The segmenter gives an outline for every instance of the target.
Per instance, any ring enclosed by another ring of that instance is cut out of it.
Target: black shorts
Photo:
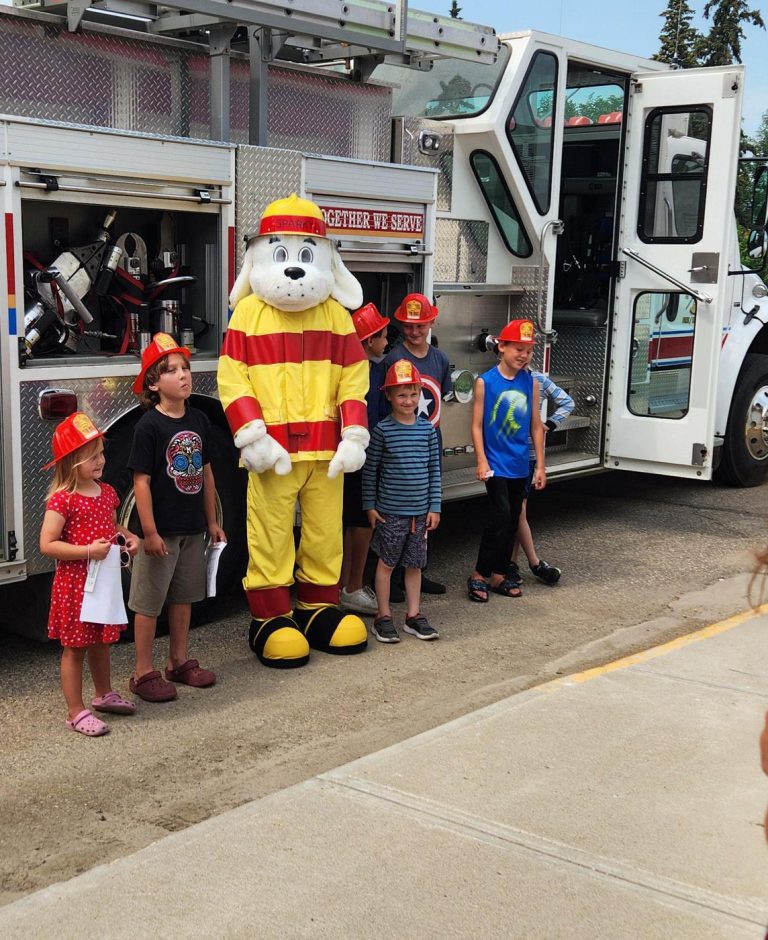
[[[362,507],[362,469],[353,473],[344,474],[343,487],[343,506],[342,515],[343,527],[370,528],[370,524],[367,514]]]

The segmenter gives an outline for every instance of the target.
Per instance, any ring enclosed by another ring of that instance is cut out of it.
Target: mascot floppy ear
[[[252,240],[246,249],[242,267],[229,296],[230,309],[234,310],[238,302],[253,292],[250,282],[253,264],[253,253],[256,240]]]
[[[351,272],[345,266],[334,243],[330,246],[332,258],[331,262],[334,285],[330,295],[347,309],[354,310],[361,306],[363,301],[363,293],[361,285]]]

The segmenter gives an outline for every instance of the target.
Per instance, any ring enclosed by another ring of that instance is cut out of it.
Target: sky
[[[494,27],[498,34],[528,29],[535,29],[650,58],[659,48],[659,35],[663,22],[659,14],[665,10],[668,0],[620,0],[611,4],[601,0],[538,0],[534,4],[519,4],[501,0],[458,0],[462,19]],[[755,132],[768,106],[768,31],[746,25],[741,57],[747,74],[743,109],[744,129],[748,134]],[[447,15],[451,5],[450,0],[408,0],[413,9]],[[711,21],[705,21],[701,15],[706,0],[688,0],[690,7],[699,13],[692,22],[702,32],[708,31]],[[765,0],[750,0],[750,8],[761,10],[768,24],[768,16]]]

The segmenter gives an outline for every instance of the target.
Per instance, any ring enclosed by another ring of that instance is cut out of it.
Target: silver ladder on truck
[[[172,0],[161,4],[136,0],[18,0],[16,6],[67,15],[69,31],[79,30],[83,18],[104,22],[104,13],[120,19],[119,25],[161,35],[207,37],[211,59],[211,100],[219,125],[214,128],[217,139],[229,140],[229,83],[228,56],[236,31],[243,27],[247,35],[247,47],[250,58],[250,144],[268,145],[266,117],[267,69],[284,47],[294,50],[304,64],[354,60],[354,76],[365,82],[377,64],[385,61],[428,71],[434,58],[449,58],[494,63],[501,45],[493,28],[455,18],[409,9],[407,0],[199,0]]]

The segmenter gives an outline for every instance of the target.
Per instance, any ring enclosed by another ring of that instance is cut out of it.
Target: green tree
[[[460,18],[459,15],[462,11],[462,8],[457,5],[457,0],[452,0],[451,7],[449,13],[452,18]]]
[[[702,43],[699,56],[702,65],[709,66],[728,65],[734,62],[741,63],[741,50],[745,23],[765,29],[765,24],[759,10],[750,9],[747,0],[706,0],[703,16],[707,19],[712,18],[712,27]]]
[[[693,11],[686,0],[669,0],[666,10],[660,14],[664,21],[660,36],[660,50],[652,57],[656,60],[686,68],[696,67],[699,63],[699,51],[701,47],[702,37],[698,30],[692,25]]]

